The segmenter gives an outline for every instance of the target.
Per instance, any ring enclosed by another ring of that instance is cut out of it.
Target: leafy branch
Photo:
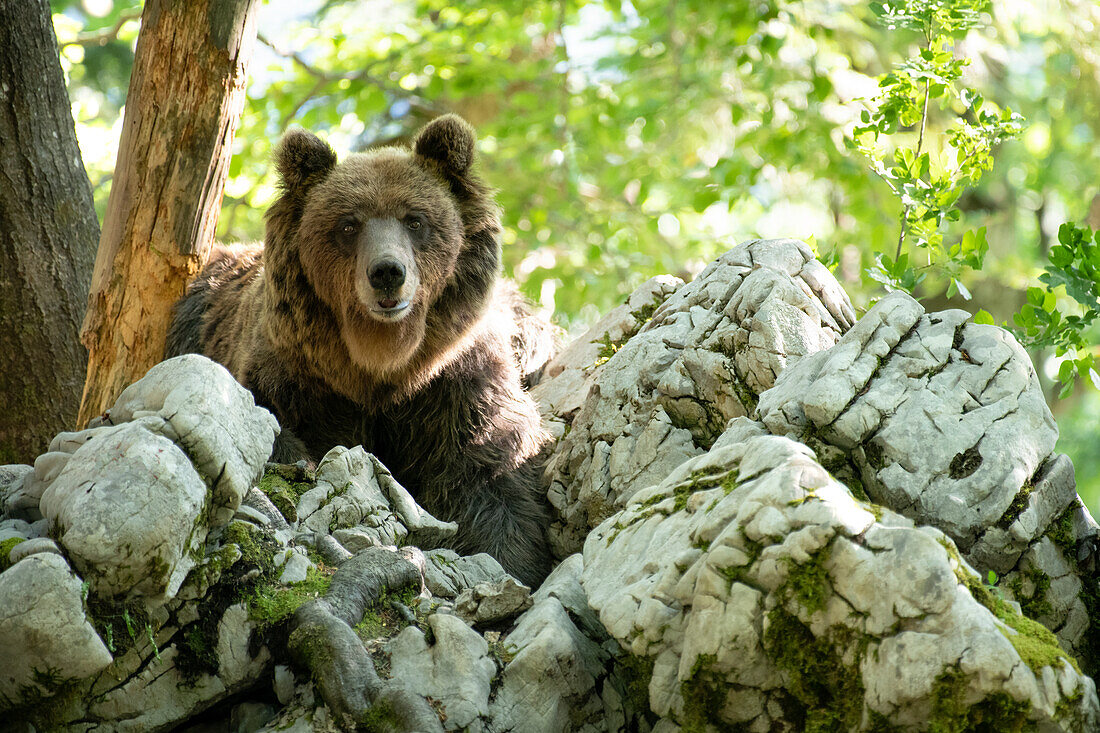
[[[1039,279],[1047,288],[1028,287],[1027,302],[1013,317],[1016,337],[1028,348],[1054,348],[1056,357],[1065,357],[1059,366],[1058,379],[1062,386],[1058,397],[1065,397],[1072,389],[1078,377],[1088,374],[1094,386],[1100,389],[1100,377],[1096,370],[1095,346],[1089,340],[1089,330],[1100,313],[1100,231],[1094,233],[1087,227],[1078,227],[1071,223],[1065,223],[1060,227],[1058,235],[1059,244],[1051,248],[1048,255],[1049,261]],[[1070,311],[1060,309],[1055,289],[1060,287],[1075,303],[1077,307]],[[975,322],[993,324],[993,317],[984,310],[975,314]]]
[[[957,222],[961,215],[955,204],[966,188],[976,185],[993,164],[992,151],[998,143],[1020,135],[1023,118],[1009,110],[987,105],[980,94],[957,83],[970,60],[954,56],[952,40],[978,25],[986,0],[895,0],[872,6],[879,19],[890,29],[906,28],[918,31],[923,37],[923,48],[879,79],[880,94],[863,114],[848,143],[869,159],[871,168],[902,202],[899,240],[893,257],[881,252],[867,274],[890,290],[912,291],[933,271],[949,280],[947,295],[971,296],[959,278],[964,270],[981,268],[987,248],[984,228],[965,233],[958,243],[945,246],[943,230],[948,222]],[[924,150],[930,101],[934,99],[954,116],[946,132],[942,151]],[[905,248],[907,237],[925,252],[925,265],[917,268]],[[915,146],[899,142],[897,135],[916,126],[919,130]]]

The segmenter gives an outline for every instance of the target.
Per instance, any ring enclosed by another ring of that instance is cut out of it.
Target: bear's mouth
[[[379,315],[386,319],[394,318],[399,316],[405,312],[409,307],[411,301],[405,300],[400,300],[393,298],[384,298],[377,301],[376,306],[371,309],[372,313]]]

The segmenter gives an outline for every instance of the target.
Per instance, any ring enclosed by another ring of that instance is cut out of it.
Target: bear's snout
[[[420,280],[410,234],[405,225],[394,217],[370,218],[364,225],[359,237],[358,248],[358,277],[356,286],[360,301],[376,320],[390,323],[401,320],[412,310],[410,306],[417,296]]]
[[[394,291],[404,283],[406,271],[404,266],[395,259],[386,258],[376,262],[370,267],[369,280],[374,289],[385,291]]]

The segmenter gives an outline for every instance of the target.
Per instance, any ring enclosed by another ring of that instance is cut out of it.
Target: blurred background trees
[[[878,78],[927,45],[920,30],[884,27],[870,4],[856,0],[641,0],[608,2],[491,0],[453,5],[435,0],[270,0],[262,9],[245,113],[237,134],[219,226],[222,240],[262,239],[264,210],[276,192],[267,159],[285,127],[299,124],[323,135],[341,153],[405,139],[426,120],[447,110],[461,113],[478,128],[484,173],[497,186],[504,211],[506,271],[563,326],[578,331],[652,275],[671,272],[688,279],[720,252],[749,237],[795,237],[809,241],[862,308],[883,292],[869,271],[880,253],[896,253],[902,204],[848,141],[879,91]],[[935,271],[916,290],[929,308],[986,309],[997,322],[1010,321],[1036,281],[1065,221],[1100,229],[1100,7],[1092,0],[993,0],[949,47],[955,57],[971,59],[958,82],[983,96],[986,111],[1010,108],[1025,119],[1022,134],[993,148],[993,166],[953,204],[961,216],[941,229],[947,248],[983,226],[988,249],[982,269],[957,273],[973,300],[966,301]],[[141,7],[135,0],[53,0],[52,6],[81,147],[101,217],[111,180]],[[1082,492],[1095,514],[1100,505],[1100,394],[1083,379],[1065,400],[1055,398],[1058,364],[1051,351],[1033,352],[1063,434],[1058,448],[1072,456]],[[950,151],[947,129],[974,116],[966,105],[932,103],[920,147],[916,124],[892,131],[890,145],[915,147],[938,159]],[[1056,292],[1067,311],[1075,307],[1062,290]]]

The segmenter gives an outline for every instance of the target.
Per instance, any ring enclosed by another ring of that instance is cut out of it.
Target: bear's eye
[[[350,223],[345,223],[341,228],[340,232],[346,235],[350,235],[355,233],[356,229],[355,225]]]
[[[424,229],[426,225],[423,219],[423,217],[417,214],[406,216],[404,222],[407,228],[411,231],[418,231]]]

